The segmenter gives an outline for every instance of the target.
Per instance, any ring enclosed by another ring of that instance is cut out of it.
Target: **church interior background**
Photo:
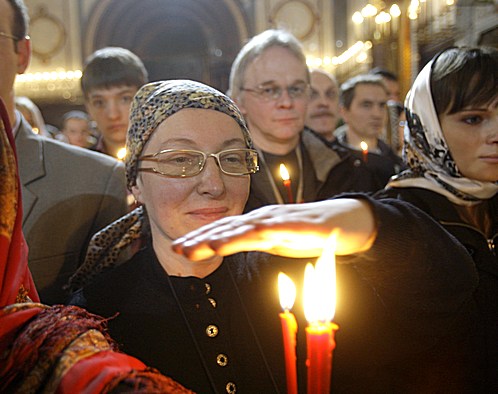
[[[403,94],[407,92],[413,78],[429,58],[445,47],[452,45],[487,45],[498,46],[498,1],[416,0],[385,1],[337,0],[25,0],[31,18],[30,31],[33,53],[31,64],[25,74],[18,76],[16,83],[16,94],[30,97],[40,108],[47,122],[59,127],[62,114],[71,109],[84,109],[79,82],[84,59],[95,50],[107,46],[122,46],[136,53],[144,62],[151,81],[163,79],[184,78],[197,80],[211,85],[223,91],[227,89],[231,64],[242,45],[252,36],[269,28],[282,28],[290,30],[302,43],[310,66],[323,68],[335,74],[339,82],[376,66],[387,68],[399,75]]]

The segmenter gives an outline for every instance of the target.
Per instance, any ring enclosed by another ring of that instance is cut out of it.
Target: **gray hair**
[[[310,76],[313,74],[321,74],[327,77],[337,86],[339,86],[337,79],[333,74],[323,69],[319,68],[309,68]]]
[[[307,80],[309,83],[309,72],[301,43],[290,33],[284,30],[270,29],[255,36],[244,45],[238,54],[232,65],[229,82],[229,88],[227,94],[236,100],[243,87],[243,82],[246,71],[249,65],[266,50],[273,47],[281,47],[289,50],[298,60],[302,62],[306,69],[307,75]]]
[[[89,122],[90,122],[90,118],[88,114],[85,112],[78,110],[72,110],[70,111],[65,113],[62,118],[62,122],[65,127],[66,122],[71,119],[76,119],[83,120]]]
[[[12,33],[18,40],[22,40],[28,33],[29,20],[30,20],[26,6],[23,0],[8,0],[8,2],[12,8],[14,17],[13,22],[13,29]]]

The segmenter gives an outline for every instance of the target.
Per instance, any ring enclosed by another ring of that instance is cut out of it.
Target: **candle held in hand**
[[[287,192],[288,199],[288,203],[292,203],[294,202],[292,190],[291,183],[290,175],[285,165],[283,163],[281,164],[280,165],[280,174],[283,181],[284,187],[286,188]]]
[[[278,283],[280,302],[282,309],[285,311],[279,314],[281,322],[283,337],[286,373],[287,391],[288,394],[298,394],[297,381],[296,350],[296,345],[297,323],[295,317],[290,311],[294,305],[296,294],[296,287],[290,278],[283,273],[279,273],[278,278]]]

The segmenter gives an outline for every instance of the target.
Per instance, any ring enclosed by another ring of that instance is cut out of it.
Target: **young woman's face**
[[[176,178],[148,172],[140,172],[133,193],[136,199],[145,205],[148,213],[153,237],[161,237],[175,239],[201,226],[221,218],[242,213],[249,193],[250,175],[236,176],[223,174],[213,157],[208,157],[203,170],[198,175],[184,178]],[[229,116],[218,111],[202,109],[182,109],[160,124],[147,143],[142,156],[153,154],[168,149],[188,149],[201,151],[207,153],[217,153],[223,150],[247,148],[241,129],[237,122]],[[142,161],[140,167],[154,167],[154,162]]]
[[[490,104],[477,107],[470,106],[456,113],[443,115],[440,118],[441,127],[449,148],[458,168],[464,177],[478,181],[487,182],[494,182],[498,181],[498,96]]]

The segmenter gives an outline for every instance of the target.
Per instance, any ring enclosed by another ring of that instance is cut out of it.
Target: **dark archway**
[[[247,19],[235,0],[212,1],[212,0],[104,0],[97,3],[90,14],[83,32],[84,42],[84,57],[99,48],[107,46],[120,46],[130,49],[143,60],[148,70],[151,81],[163,79],[180,78],[192,79],[204,82],[224,91],[228,86],[228,78],[231,64],[242,44],[249,35]]]

